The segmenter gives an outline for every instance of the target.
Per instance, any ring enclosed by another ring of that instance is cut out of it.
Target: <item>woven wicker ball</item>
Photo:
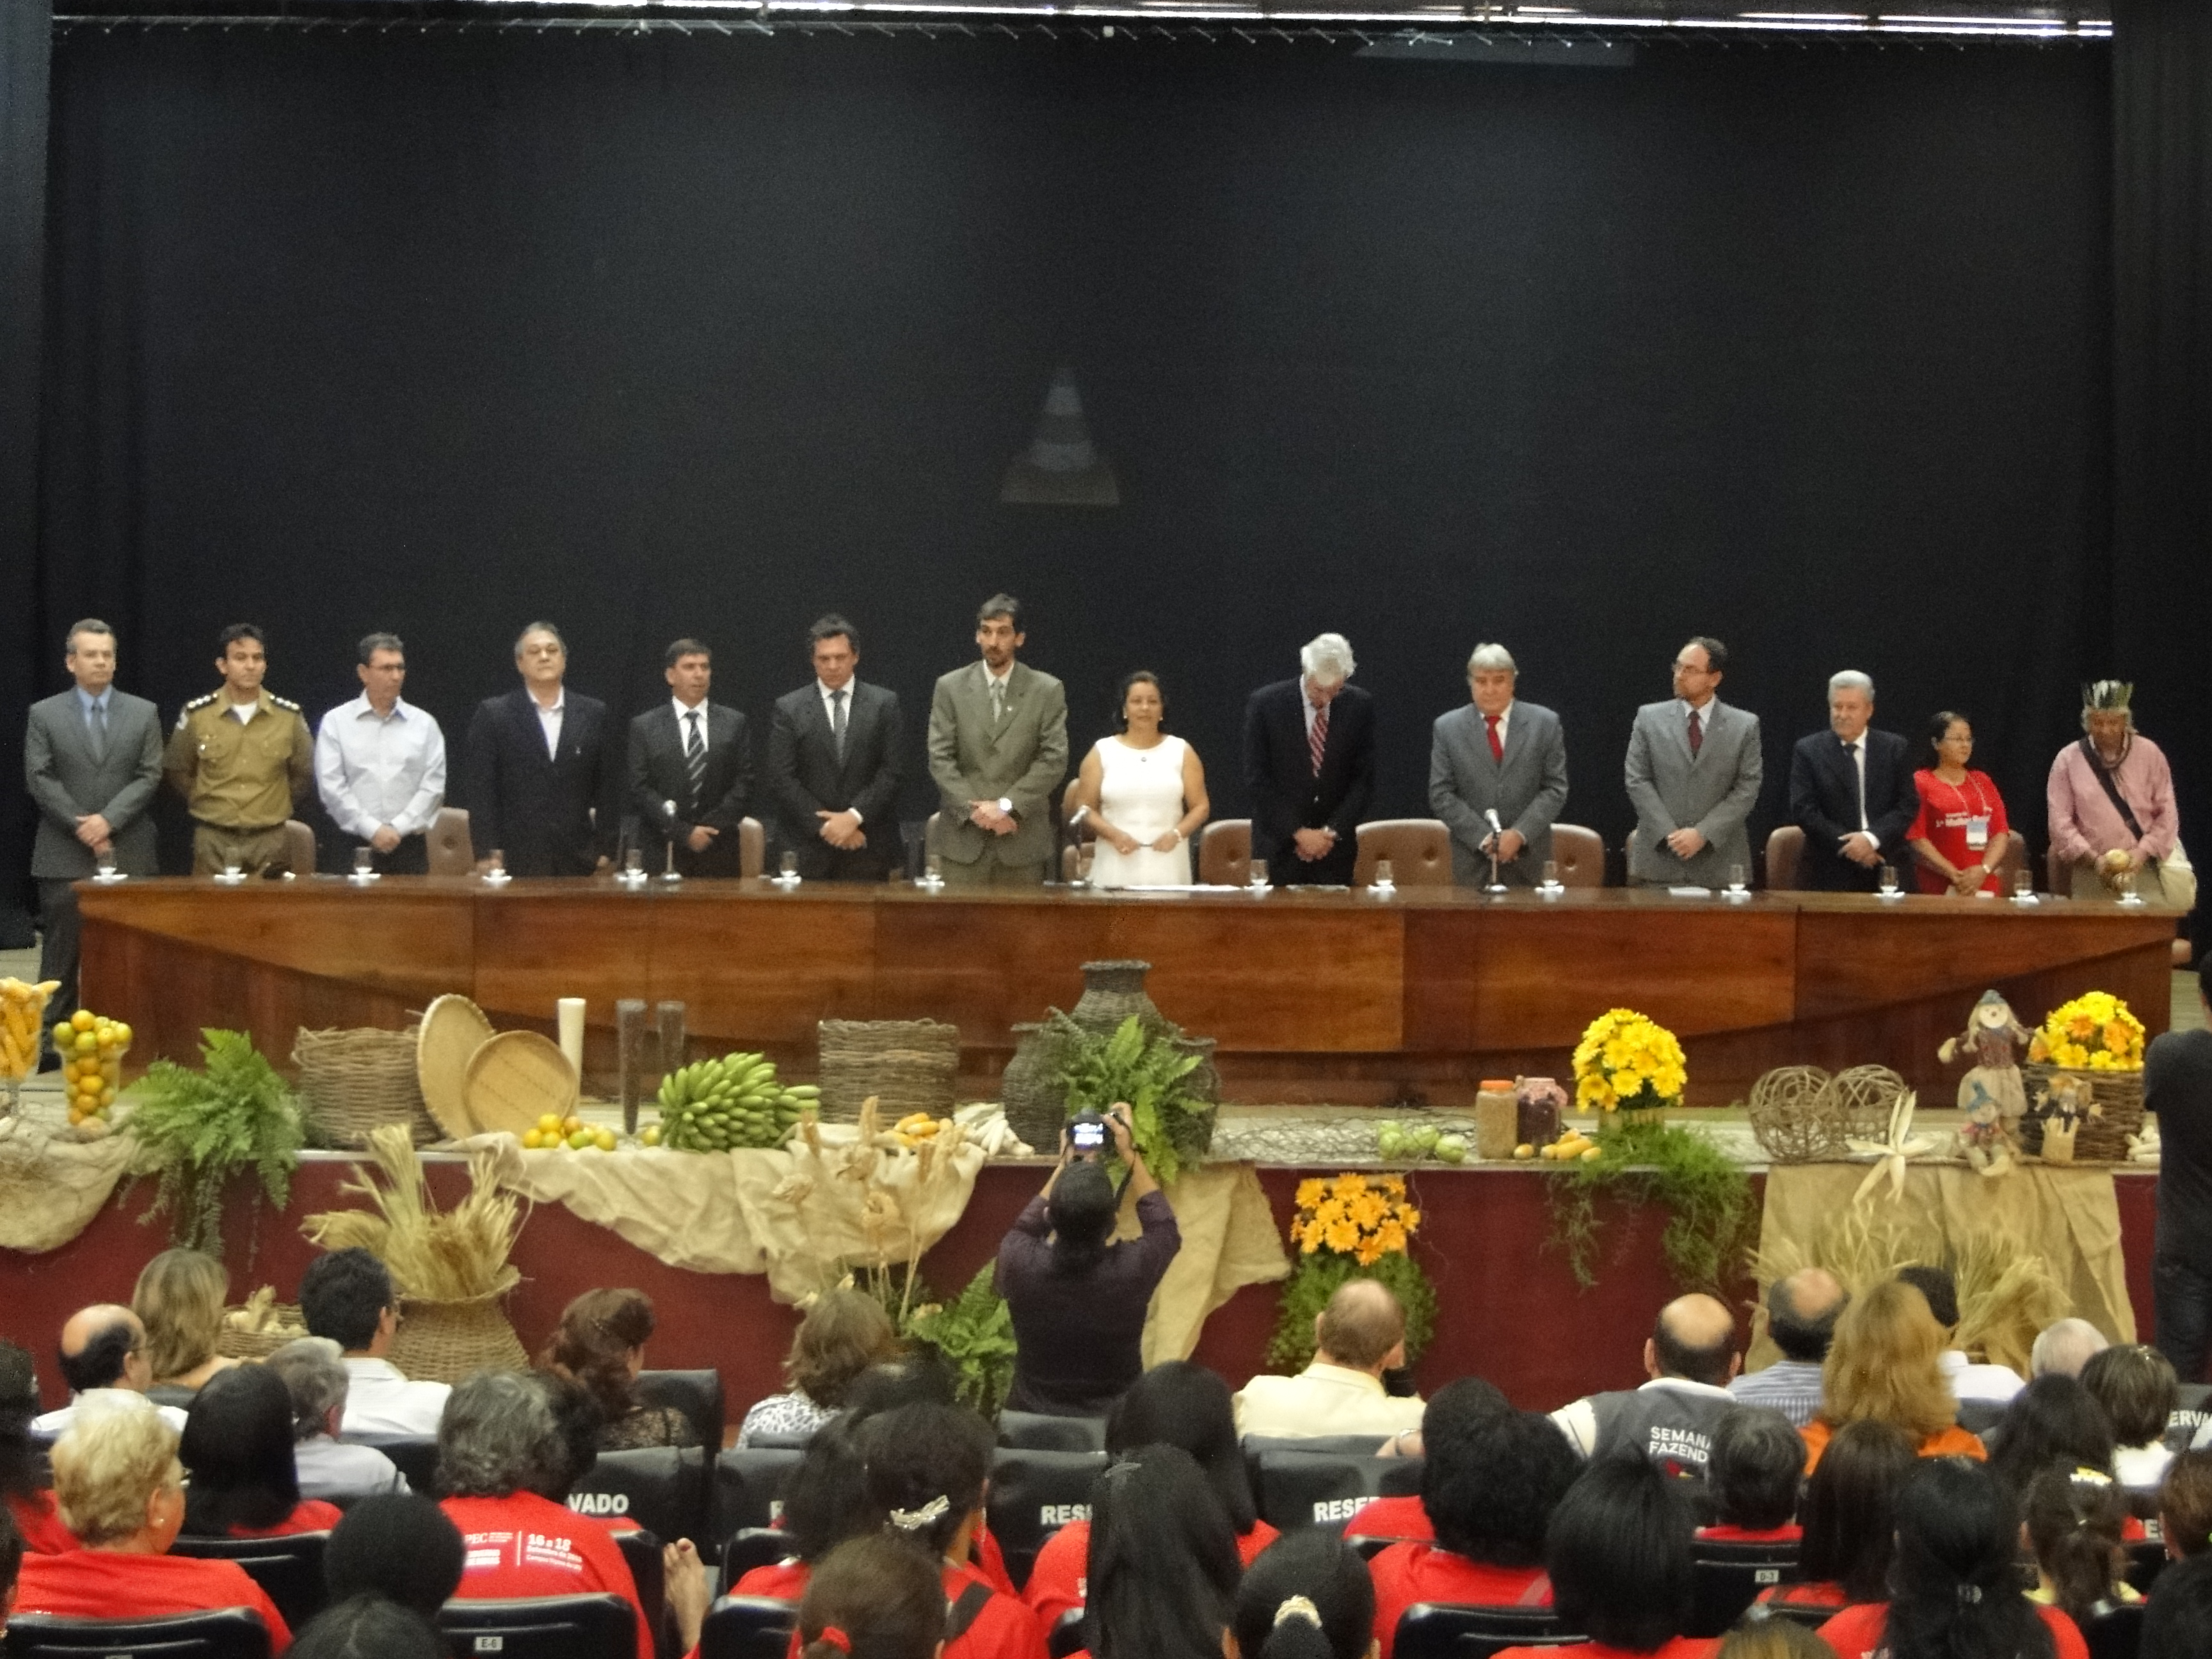
[[[1755,1136],[1771,1162],[1796,1164],[1844,1156],[1845,1124],[1832,1087],[1832,1074],[1815,1066],[1793,1066],[1774,1068],[1757,1079],[1748,1097],[1748,1116]]]
[[[1909,1085],[1899,1073],[1884,1066],[1868,1065],[1849,1068],[1835,1076],[1829,1085],[1834,1109],[1850,1136],[1881,1141],[1887,1139],[1891,1111]]]

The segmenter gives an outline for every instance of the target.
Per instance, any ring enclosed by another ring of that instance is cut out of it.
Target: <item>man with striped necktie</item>
[[[1340,634],[1323,633],[1301,648],[1301,675],[1261,688],[1248,701],[1244,743],[1246,781],[1252,804],[1251,857],[1266,862],[1273,884],[1351,884],[1357,857],[1357,831],[1372,798],[1376,760],[1375,718],[1371,696],[1348,684],[1356,665],[1348,642]]]
[[[736,709],[708,702],[712,675],[711,651],[696,638],[672,642],[665,653],[665,678],[671,689],[671,700],[632,720],[629,744],[629,795],[645,868],[656,875],[670,866],[670,847],[674,846],[672,868],[686,877],[737,877],[741,873],[738,827],[746,808],[752,778],[745,715]]]

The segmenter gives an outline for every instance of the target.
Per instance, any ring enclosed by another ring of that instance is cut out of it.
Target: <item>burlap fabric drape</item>
[[[107,1201],[128,1164],[131,1142],[118,1136],[80,1144],[20,1116],[0,1121],[0,1248],[27,1253],[52,1251],[77,1237]]]
[[[1978,1233],[2002,1232],[2045,1258],[2072,1303],[2072,1310],[2118,1343],[2136,1340],[2136,1323],[2128,1291],[2113,1177],[2108,1170],[2028,1164],[1993,1180],[1956,1164],[1910,1164],[1898,1211],[1950,1243]],[[1866,1171],[1863,1164],[1818,1163],[1771,1167],[1766,1177],[1760,1254],[1771,1260],[1782,1256],[1789,1243],[1809,1249],[1834,1216],[1848,1206]],[[1872,1200],[1878,1214],[1892,1205],[1886,1183]],[[1750,1358],[1753,1365],[1772,1357],[1771,1348]]]
[[[1142,1343],[1146,1366],[1188,1358],[1196,1346],[1206,1319],[1243,1285],[1279,1281],[1287,1277],[1291,1266],[1252,1164],[1222,1164],[1191,1168],[1164,1189],[1182,1234],[1182,1247],[1153,1297]],[[1121,1236],[1134,1236],[1132,1210],[1124,1213]]]

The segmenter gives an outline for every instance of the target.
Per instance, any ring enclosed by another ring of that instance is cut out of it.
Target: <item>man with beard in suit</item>
[[[881,882],[900,851],[896,807],[901,781],[902,710],[895,692],[857,680],[860,652],[856,629],[835,612],[819,618],[808,631],[815,681],[778,699],[772,716],[767,759],[768,782],[779,815],[781,845],[795,854],[805,879]]]
[[[473,715],[465,744],[465,775],[472,842],[487,868],[490,852],[500,851],[507,874],[520,877],[586,876],[606,866],[620,817],[622,776],[605,703],[565,690],[566,648],[562,636],[550,623],[533,622],[517,638],[514,657],[523,684],[514,690],[483,701]]]
[[[1056,849],[1050,807],[1068,769],[1065,691],[1060,681],[1019,662],[1016,654],[1025,641],[1018,599],[999,592],[980,606],[975,636],[981,659],[939,678],[933,690],[927,743],[931,774],[939,790],[940,805],[932,846],[948,884],[1040,886]]]
[[[628,753],[630,808],[638,820],[638,843],[645,869],[658,872],[672,866],[684,876],[735,878],[740,874],[739,823],[744,815],[752,775],[745,717],[733,708],[708,702],[712,675],[711,651],[696,638],[672,642],[665,655],[665,677],[672,694],[669,702],[634,718],[630,725]]]

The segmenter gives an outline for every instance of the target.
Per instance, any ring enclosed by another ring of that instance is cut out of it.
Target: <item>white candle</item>
[[[558,1042],[561,1050],[574,1067],[580,1079],[583,1069],[586,1000],[581,998],[562,998],[557,1002]]]

